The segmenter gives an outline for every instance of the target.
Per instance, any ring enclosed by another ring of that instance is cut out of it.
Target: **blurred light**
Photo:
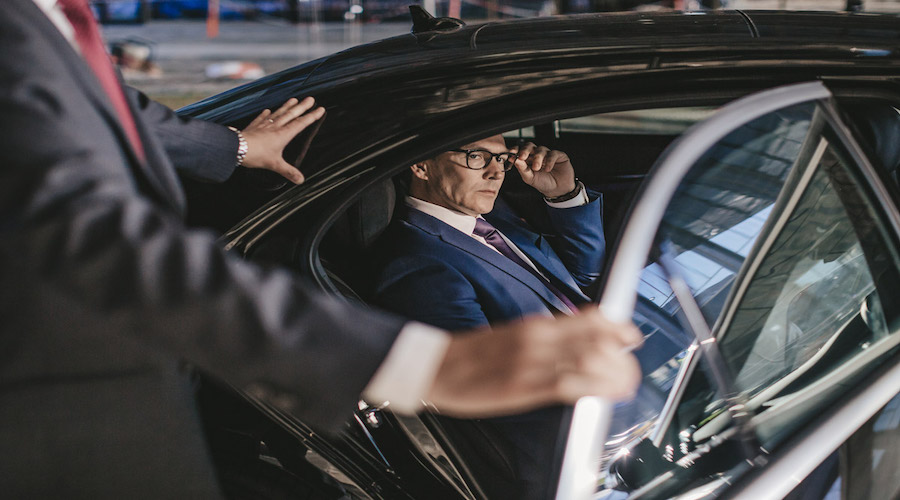
[[[350,8],[350,12],[354,14],[360,14],[364,11],[362,5],[351,5]]]

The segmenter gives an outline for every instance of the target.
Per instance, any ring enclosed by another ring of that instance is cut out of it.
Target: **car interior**
[[[559,120],[504,132],[509,147],[523,140],[565,151],[569,155],[578,177],[590,191],[603,196],[607,239],[615,239],[625,218],[625,213],[646,173],[665,148],[689,125],[712,112],[714,108],[665,108],[640,112],[621,112]],[[372,182],[338,217],[323,235],[317,250],[321,271],[336,292],[351,300],[365,303],[372,292],[373,275],[367,252],[390,223],[395,209],[406,192],[408,169],[403,169],[398,174]],[[456,463],[478,464],[470,469],[475,477],[468,478],[474,488],[492,498],[491,491],[503,491],[504,481],[509,480],[510,468],[502,439],[477,423],[426,415],[421,417],[448,454],[457,457]],[[508,172],[498,202],[512,209],[543,234],[549,223],[540,194],[524,183],[515,171]],[[598,290],[595,286],[587,295],[595,296]]]
[[[609,113],[554,121],[504,132],[508,146],[513,147],[520,141],[528,141],[567,152],[579,178],[590,192],[603,195],[605,232],[608,241],[615,241],[640,183],[659,155],[689,125],[712,112],[714,108],[696,107]],[[408,168],[392,177],[380,179],[365,189],[324,234],[317,250],[324,274],[337,292],[354,300],[365,302],[371,291],[371,270],[366,260],[367,252],[391,221],[396,207],[406,192]],[[538,231],[546,234],[549,223],[538,193],[524,183],[514,171],[509,171],[497,202],[509,207]],[[587,295],[594,296],[599,283]]]

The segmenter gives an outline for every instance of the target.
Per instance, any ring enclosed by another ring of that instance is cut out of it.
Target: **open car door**
[[[611,441],[607,433],[614,414],[610,403],[587,397],[576,405],[559,479],[557,499],[618,498],[667,498],[691,491],[690,498],[724,494],[738,480],[773,463],[825,414],[839,409],[850,387],[894,359],[900,340],[900,308],[891,303],[900,291],[897,240],[900,218],[888,189],[844,124],[827,88],[819,82],[777,88],[739,99],[690,129],[664,153],[646,181],[617,248],[600,306],[611,320],[634,320],[649,340],[666,334],[668,352],[652,354],[660,361],[646,369],[638,401],[616,407],[616,416],[629,420]],[[805,478],[859,426],[848,424],[845,430],[817,442],[820,448],[790,466],[795,477]],[[796,486],[796,481],[767,485],[766,496],[784,496]],[[870,410],[857,416],[863,422],[896,393],[887,391]],[[603,449],[609,441],[621,449]]]

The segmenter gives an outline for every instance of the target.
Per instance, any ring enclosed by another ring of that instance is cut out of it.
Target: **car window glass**
[[[659,108],[622,111],[558,120],[556,127],[560,134],[569,133],[604,133],[627,134],[663,135],[675,136],[682,133],[695,123],[705,119],[712,115],[715,111],[715,107],[677,107],[675,108]]]
[[[808,131],[814,106],[805,105],[764,116],[742,127],[719,142],[684,179],[666,212],[658,238],[670,245],[680,272],[687,282],[710,325],[715,323],[737,275],[769,216]],[[645,335],[645,344],[638,354],[646,376],[637,399],[619,406],[614,421],[614,431],[654,419],[661,410],[694,338],[691,332],[685,330],[679,318],[681,307],[668,283],[657,256],[652,256],[640,277],[634,320]]]
[[[663,391],[680,376],[689,375],[674,394],[674,407],[655,422],[656,430],[632,437],[650,437],[634,450],[646,455],[648,442],[655,457],[654,476],[667,471],[668,494],[683,491],[714,472],[736,471],[745,456],[734,441],[713,439],[736,427],[731,406],[740,407],[750,420],[748,427],[766,450],[773,450],[882,361],[898,345],[896,306],[883,298],[895,296],[898,281],[896,252],[877,205],[871,202],[867,190],[830,121],[829,112],[814,101],[763,115],[726,135],[702,155],[681,182],[666,211],[656,237],[657,246],[641,276],[635,318],[649,338],[643,349],[668,345],[672,357],[660,356],[661,365],[646,378]],[[673,273],[684,281],[718,343],[711,356],[692,356],[696,343],[679,351],[677,341],[690,341],[693,331],[681,326],[681,305],[668,285]],[[720,358],[725,369],[725,383],[710,376],[712,358]]]
[[[663,458],[671,462],[698,460],[697,450],[734,423],[726,406],[737,399],[749,415],[760,444],[770,451],[870,371],[897,345],[897,308],[883,298],[894,295],[900,276],[879,212],[869,200],[837,138],[816,104],[808,103],[767,115],[736,130],[711,149],[685,179],[665,216],[657,239],[673,243],[679,273],[683,274],[713,331],[737,396],[710,380],[703,369],[694,371],[659,445]],[[653,292],[662,296],[661,309],[677,308],[661,276],[652,276]],[[730,254],[723,254],[708,242],[728,234]],[[730,453],[734,460],[719,459],[714,470],[723,471],[741,461],[740,453]]]

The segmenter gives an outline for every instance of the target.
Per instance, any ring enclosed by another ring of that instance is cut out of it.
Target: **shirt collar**
[[[472,235],[476,224],[476,217],[471,216],[455,210],[450,209],[428,202],[409,196],[405,196],[405,203],[412,208],[420,211],[435,218],[468,235]]]
[[[59,5],[57,4],[57,0],[33,0],[33,2],[48,18],[75,50],[80,53],[80,48],[76,42],[74,29]]]

